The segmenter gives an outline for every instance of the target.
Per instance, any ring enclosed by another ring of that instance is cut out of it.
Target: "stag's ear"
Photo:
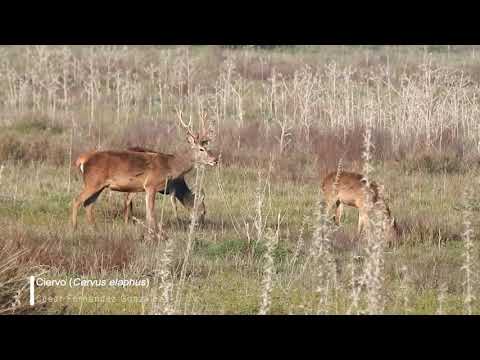
[[[210,140],[208,139],[203,139],[200,141],[200,145],[202,146],[206,146],[208,145]]]

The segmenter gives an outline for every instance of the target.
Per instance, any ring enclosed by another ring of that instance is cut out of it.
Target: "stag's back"
[[[123,151],[105,151],[101,152],[97,152],[90,157],[84,165],[85,175],[90,171],[98,169],[104,169],[110,176],[120,174],[126,174],[134,176],[147,170],[152,161],[151,155],[145,154],[135,154]]]

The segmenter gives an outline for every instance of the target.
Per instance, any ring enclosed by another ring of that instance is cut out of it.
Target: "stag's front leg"
[[[94,204],[92,203],[85,207],[86,211],[87,219],[90,225],[91,225],[95,226],[94,211],[93,213],[94,208]]]
[[[150,229],[155,232],[156,232],[156,223],[154,210],[155,204],[156,189],[154,188],[146,188],[146,210],[147,224],[149,228]]]

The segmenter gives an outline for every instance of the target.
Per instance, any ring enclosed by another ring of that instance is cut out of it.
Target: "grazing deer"
[[[342,215],[344,205],[359,208],[358,232],[363,233],[368,216],[365,201],[365,191],[366,182],[363,175],[351,172],[332,172],[325,177],[322,184],[322,188],[324,195],[328,213],[334,205],[335,211],[334,221],[339,226]],[[381,194],[381,188],[374,182],[370,182],[370,188],[372,195],[372,201],[375,206],[380,206],[386,217],[390,234],[398,234],[397,224],[395,220],[392,216],[389,208]]]
[[[93,211],[92,206],[104,189],[108,188],[113,191],[131,193],[146,192],[146,211],[147,223],[150,228],[156,229],[156,225],[154,212],[155,196],[157,192],[165,191],[168,186],[168,182],[181,178],[197,165],[204,165],[215,166],[218,162],[217,158],[206,148],[210,140],[210,134],[203,133],[194,135],[180,117],[181,126],[187,131],[187,140],[190,145],[189,149],[172,154],[125,151],[100,151],[84,155],[82,163],[82,155],[75,161],[83,175],[84,185],[83,191],[74,199],[72,207],[72,223],[74,230],[77,225],[77,213],[81,203],[86,208],[87,218],[90,223],[94,223]]]
[[[176,219],[178,220],[177,199],[185,208],[193,210],[195,198],[196,196],[188,187],[183,176],[168,182],[166,190],[159,191],[162,194],[171,195],[170,199],[173,207]],[[124,216],[125,222],[127,224],[133,211],[133,198],[136,193],[128,193],[125,195],[124,206]],[[132,147],[127,149],[129,151],[146,153],[157,154],[159,153],[152,150],[139,147]],[[200,222],[203,224],[206,212],[205,204],[202,198],[199,204],[200,214]]]

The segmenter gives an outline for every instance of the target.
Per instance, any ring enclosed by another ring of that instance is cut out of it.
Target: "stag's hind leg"
[[[131,216],[133,215],[133,198],[135,194],[136,193],[128,193],[125,195],[124,206],[124,218],[125,224],[128,224],[129,221]]]
[[[89,222],[93,221],[92,205],[97,199],[100,194],[105,188],[106,186],[103,185],[98,187],[86,187],[80,194],[80,195],[75,198],[72,205],[72,224],[74,231],[77,226],[77,221],[78,209],[82,203],[86,209],[87,213],[87,217]]]
[[[94,204],[92,203],[85,207],[87,217],[87,221],[92,225],[95,225],[95,221],[93,209],[94,208]]]

